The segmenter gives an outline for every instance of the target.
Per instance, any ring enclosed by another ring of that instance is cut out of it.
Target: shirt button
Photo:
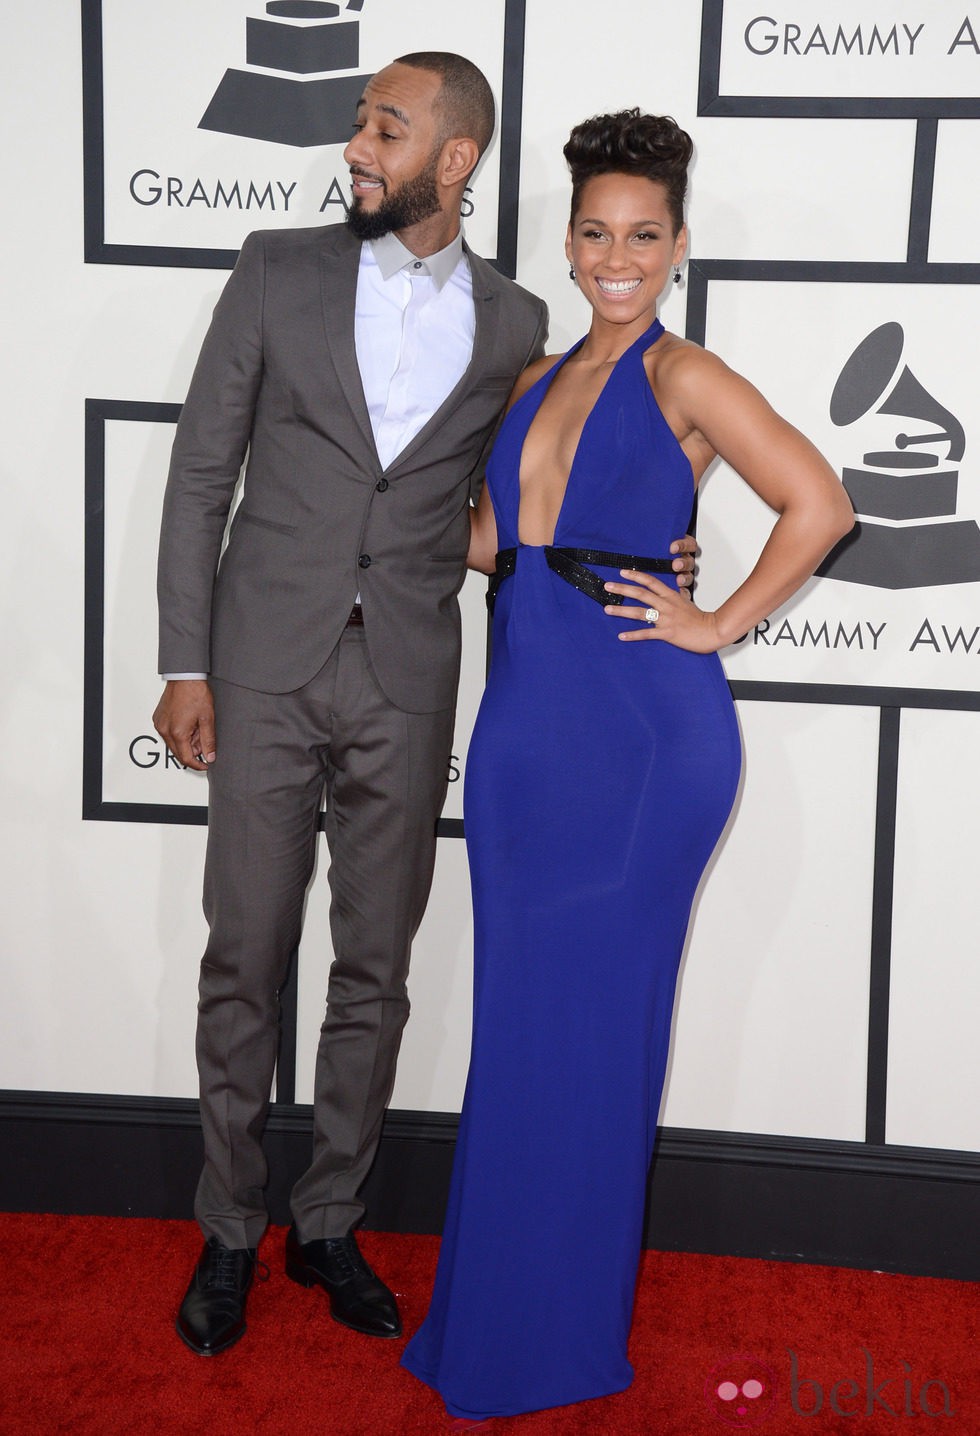
[[[372,560],[370,556],[366,554],[361,554],[358,559],[359,568],[366,569],[371,566]]]
[[[381,493],[384,493],[389,487],[389,482],[386,478],[382,477],[376,485],[376,490]]]
[[[413,269],[417,271],[422,269],[423,266],[421,261],[415,261],[413,265]]]

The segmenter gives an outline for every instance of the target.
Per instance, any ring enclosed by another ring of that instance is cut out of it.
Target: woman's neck
[[[594,313],[590,330],[577,356],[581,361],[597,366],[614,363],[644,334],[653,326],[657,319],[657,314],[655,309],[626,324],[613,324]]]

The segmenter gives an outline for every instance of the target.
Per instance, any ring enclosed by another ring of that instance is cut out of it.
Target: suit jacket
[[[469,251],[476,322],[472,360],[462,379],[429,422],[385,471],[378,460],[354,350],[354,316],[360,243],[344,226],[251,233],[214,311],[177,429],[164,504],[158,575],[161,673],[199,671],[264,692],[291,692],[311,679],[334,649],[359,590],[370,657],[381,687],[396,706],[419,713],[453,706],[458,675],[460,626],[457,595],[462,582],[469,534],[468,501],[477,488],[496,423],[518,372],[542,352],[548,319],[544,304]],[[247,450],[244,493],[219,562],[227,519]]]

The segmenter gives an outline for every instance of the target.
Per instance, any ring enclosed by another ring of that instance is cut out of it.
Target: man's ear
[[[440,175],[441,182],[448,186],[454,186],[464,182],[475,169],[480,157],[479,149],[475,141],[464,137],[456,137],[446,141],[443,148]]]

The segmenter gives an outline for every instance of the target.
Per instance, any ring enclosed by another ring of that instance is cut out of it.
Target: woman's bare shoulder
[[[528,391],[541,377],[552,369],[564,357],[561,353],[544,356],[528,365],[520,374],[510,395],[507,405],[508,409]]]
[[[675,402],[688,413],[706,402],[717,402],[729,399],[734,403],[757,394],[749,382],[726,364],[718,355],[694,342],[666,332],[645,355],[647,371],[652,386],[661,400]]]
[[[649,369],[653,369],[664,378],[669,378],[674,381],[696,383],[720,378],[733,373],[719,356],[692,341],[665,330],[658,341],[646,351],[645,358]]]

